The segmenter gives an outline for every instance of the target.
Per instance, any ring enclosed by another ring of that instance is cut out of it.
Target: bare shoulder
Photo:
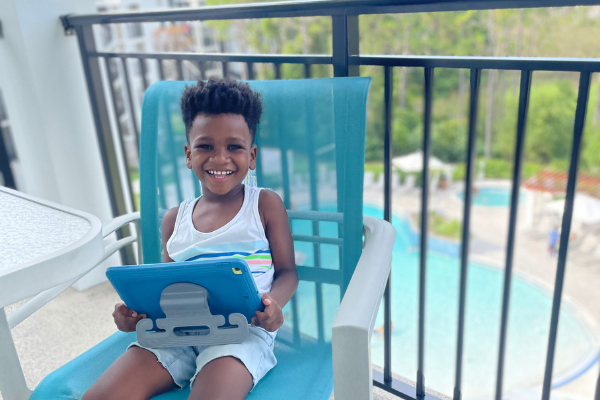
[[[258,208],[261,215],[261,219],[263,219],[263,223],[267,222],[271,218],[276,218],[280,217],[287,218],[286,211],[284,204],[282,200],[277,193],[266,189],[260,190]]]
[[[161,227],[163,242],[165,242],[169,239],[172,234],[174,230],[175,225],[179,207],[175,207],[166,211],[163,217]]]
[[[168,210],[163,216],[161,228],[161,236],[163,248],[163,262],[173,262],[168,253],[166,245],[173,233],[177,217],[179,207],[175,207]]]

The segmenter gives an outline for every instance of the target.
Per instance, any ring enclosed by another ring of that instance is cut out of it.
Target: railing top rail
[[[413,55],[362,55],[358,56],[349,56],[349,65],[370,65],[414,67],[484,69],[521,70],[544,71],[600,72],[600,58],[533,57],[493,57],[471,56],[435,56]]]
[[[316,0],[309,1],[294,1],[228,5],[193,8],[184,8],[160,11],[76,15],[72,14],[63,17],[63,23],[67,29],[96,24],[146,22],[168,22],[179,21],[269,18],[348,15],[429,12],[520,8],[554,7],[586,5],[596,5],[600,4],[599,0],[496,0],[488,1],[466,0]]]
[[[308,64],[332,64],[332,59],[331,55],[308,54],[297,55],[275,54],[252,54],[230,53],[200,53],[178,52],[131,53],[111,52],[98,52],[94,51],[87,54],[91,57],[106,57],[150,59],[167,60],[215,61],[224,62],[245,62],[268,63],[285,63]]]

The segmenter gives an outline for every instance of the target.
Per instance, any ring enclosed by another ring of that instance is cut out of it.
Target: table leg
[[[4,308],[0,308],[0,392],[4,400],[28,400],[32,392],[27,386],[20,362],[16,351]]]

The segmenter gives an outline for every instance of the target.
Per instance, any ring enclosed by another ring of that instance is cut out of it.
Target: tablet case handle
[[[136,326],[136,330],[138,341],[142,346],[156,348],[183,346],[216,345],[235,343],[241,343],[247,338],[249,331],[246,317],[240,313],[233,313],[229,315],[229,325],[225,326],[225,317],[221,315],[212,315],[208,305],[208,291],[200,285],[189,283],[175,283],[166,287],[161,294],[160,305],[167,318],[155,320],[159,331],[152,331],[154,325],[151,319],[141,319]]]

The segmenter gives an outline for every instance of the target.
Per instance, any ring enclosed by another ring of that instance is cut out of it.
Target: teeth
[[[222,171],[208,170],[208,173],[212,175],[229,175],[233,173],[233,171]]]

